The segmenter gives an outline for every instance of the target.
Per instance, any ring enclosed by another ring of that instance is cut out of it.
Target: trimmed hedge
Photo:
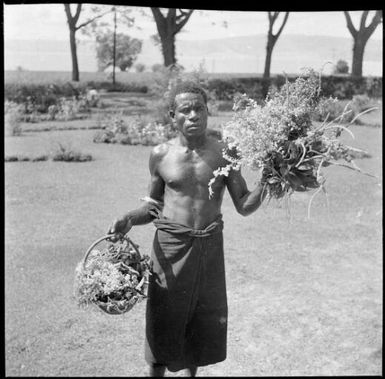
[[[245,93],[249,96],[257,100],[263,100],[268,92],[269,88],[274,87],[279,88],[285,83],[286,78],[282,74],[268,79],[261,77],[239,78],[217,79],[209,79],[208,84],[209,90],[214,92],[218,100],[232,100],[236,92]],[[340,75],[336,76],[323,76],[321,80],[321,86],[322,94],[327,97],[331,96],[340,99],[351,99],[355,95],[360,95],[365,94],[371,97],[382,97],[382,77],[364,77],[360,78]],[[298,77],[296,76],[290,76],[287,79],[292,82]]]
[[[73,98],[78,99],[86,94],[89,88],[93,88],[99,90],[104,89],[108,92],[112,91],[121,92],[126,92],[147,93],[148,89],[147,85],[143,85],[136,83],[124,83],[116,82],[114,86],[111,82],[97,82],[91,81],[83,83],[71,82],[47,84],[19,83],[5,83],[4,88],[4,99],[19,104],[24,104],[25,108],[25,113],[30,113],[34,111],[46,114],[50,106],[58,105],[62,98]]]
[[[25,104],[25,113],[30,113],[34,111],[45,113],[51,105],[57,105],[61,98],[77,98],[86,91],[86,85],[80,84],[75,85],[69,82],[61,84],[56,83],[47,85],[41,84],[27,84],[9,83],[4,85],[4,98],[9,101],[19,104]]]

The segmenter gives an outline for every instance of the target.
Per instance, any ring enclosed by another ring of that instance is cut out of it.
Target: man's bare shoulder
[[[164,156],[168,152],[169,148],[169,144],[167,143],[164,143],[154,146],[151,152],[151,156],[155,158],[155,157],[160,158]]]
[[[175,146],[175,141],[176,140],[172,139],[168,141],[155,146],[153,148],[150,155],[150,164],[152,164],[160,162]]]

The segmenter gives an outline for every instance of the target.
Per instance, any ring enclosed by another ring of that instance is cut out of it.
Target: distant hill
[[[197,69],[201,63],[208,72],[239,73],[262,73],[264,68],[266,35],[250,35],[241,37],[195,41],[177,40],[176,47],[178,62],[188,70]],[[351,67],[352,43],[352,38],[319,36],[287,35],[283,34],[279,39],[274,49],[271,69],[271,73],[296,73],[303,67],[307,66],[319,69],[328,61],[335,63],[340,59],[346,60]],[[25,69],[43,71],[71,71],[71,61],[69,41],[38,40],[34,41],[18,40],[4,40],[4,70],[15,70],[19,65]],[[364,75],[382,75],[382,40],[372,40],[368,42],[365,50],[364,63]],[[93,72],[97,70],[94,43],[90,41],[82,41],[78,47],[79,65],[82,72]],[[142,51],[137,61],[143,63],[149,68],[156,63],[162,63],[162,58],[159,46],[155,46],[151,40],[144,40]],[[332,69],[330,65],[325,67],[324,72],[328,73]]]

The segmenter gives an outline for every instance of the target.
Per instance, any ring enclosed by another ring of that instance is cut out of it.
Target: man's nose
[[[188,117],[190,118],[188,119],[196,119],[198,117],[198,113],[194,110],[191,110]]]

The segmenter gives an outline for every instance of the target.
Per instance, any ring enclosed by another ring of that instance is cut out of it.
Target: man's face
[[[198,93],[182,93],[175,96],[175,111],[170,111],[170,115],[174,122],[174,124],[177,130],[187,137],[192,136],[198,136],[205,133],[207,126],[208,111],[207,106],[202,95]]]

